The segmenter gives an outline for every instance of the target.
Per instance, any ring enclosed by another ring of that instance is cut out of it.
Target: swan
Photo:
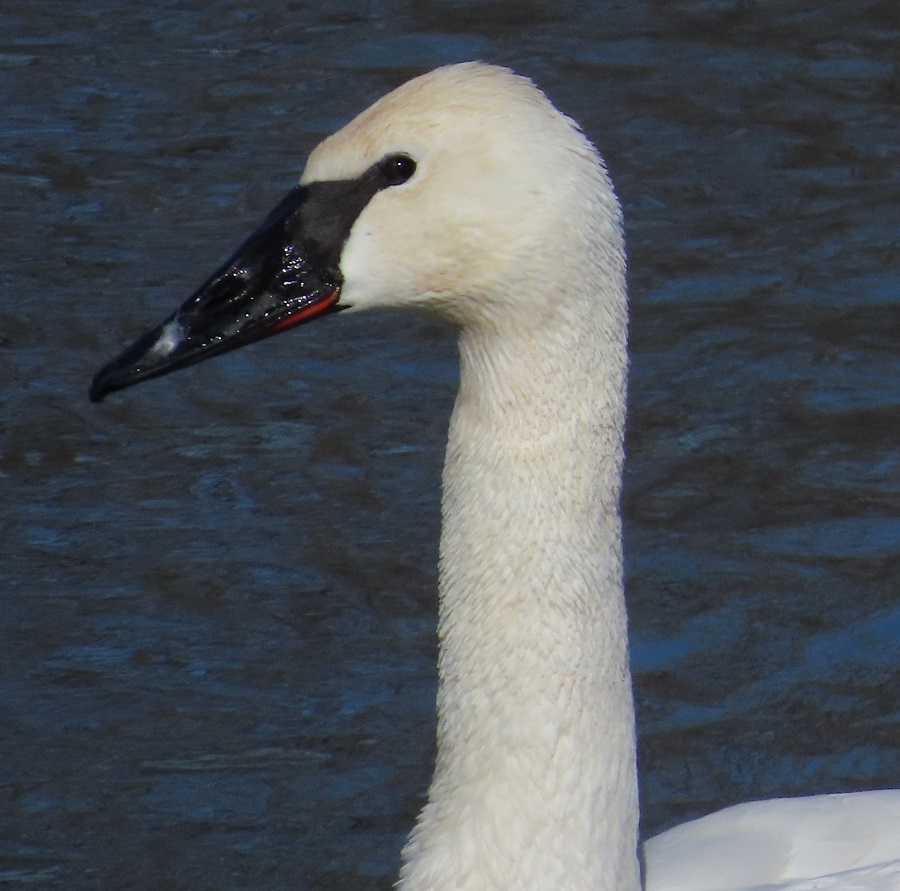
[[[430,312],[459,326],[460,384],[449,427],[444,470],[439,580],[438,754],[428,798],[404,849],[399,888],[407,891],[639,891],[696,891],[900,888],[900,790],[749,803],[676,827],[645,843],[643,878],[639,848],[635,728],[623,588],[620,496],[625,411],[627,309],[622,214],[605,166],[594,146],[529,80],[481,62],[435,69],[388,94],[312,151],[300,182],[228,261],[181,308],[97,373],[90,390],[91,400],[321,316],[386,307]]]

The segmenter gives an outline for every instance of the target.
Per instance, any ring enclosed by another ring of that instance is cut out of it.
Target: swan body
[[[178,311],[100,372],[92,387],[92,399],[324,314],[380,307],[422,310],[450,320],[460,328],[460,388],[451,418],[444,471],[439,586],[438,756],[428,799],[405,848],[399,888],[405,891],[636,891],[641,887],[635,733],[624,599],[619,505],[625,416],[627,308],[621,211],[601,157],[579,129],[527,80],[485,64],[469,63],[435,70],[390,93],[313,151],[300,183],[231,259]],[[646,844],[647,891],[815,888],[900,889],[900,792],[881,792],[746,804],[671,830]]]
[[[644,843],[648,891],[801,891],[805,889],[842,889],[846,891],[896,891],[900,886],[900,792],[893,790],[874,791],[758,801],[740,804],[675,827]]]

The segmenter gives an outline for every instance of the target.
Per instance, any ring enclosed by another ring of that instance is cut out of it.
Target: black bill
[[[162,324],[140,338],[96,375],[90,389],[90,399],[96,403],[112,392],[179,369],[293,327],[337,308],[341,281],[337,267],[338,257],[310,233],[304,232],[304,220],[322,197],[321,187],[338,185],[322,183],[318,187],[297,187],[289,193],[251,237],[237,251],[199,290]]]
[[[99,402],[109,393],[193,364],[346,307],[339,305],[342,281],[340,270],[341,254],[359,215],[378,191],[405,183],[416,171],[416,163],[406,154],[390,154],[353,179],[314,182],[292,190],[234,255],[166,321],[137,340],[95,376],[89,394],[92,401]]]

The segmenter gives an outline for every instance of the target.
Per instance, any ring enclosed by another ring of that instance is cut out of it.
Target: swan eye
[[[409,156],[404,154],[390,155],[381,162],[381,172],[385,185],[389,187],[400,185],[408,181],[413,175],[417,168],[416,162]]]

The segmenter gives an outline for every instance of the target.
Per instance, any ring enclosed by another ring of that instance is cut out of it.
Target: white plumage
[[[584,135],[529,82],[499,68],[469,63],[437,70],[395,90],[314,151],[302,181],[353,178],[389,152],[404,151],[419,163],[411,182],[377,195],[356,221],[342,256],[343,304],[423,308],[460,324],[461,384],[450,427],[445,468],[440,578],[439,754],[427,804],[406,848],[400,886],[403,891],[634,891],[639,887],[634,729],[622,581],[619,506],[626,367],[626,303],[621,212],[602,161]],[[676,828],[646,843],[647,891],[705,891],[900,888],[900,791],[749,803]]]
[[[886,891],[900,887],[900,792],[890,790],[744,803],[673,828],[644,844],[648,866],[648,888],[654,891],[741,891],[752,888],[776,891],[802,891],[806,889],[862,889]]]

